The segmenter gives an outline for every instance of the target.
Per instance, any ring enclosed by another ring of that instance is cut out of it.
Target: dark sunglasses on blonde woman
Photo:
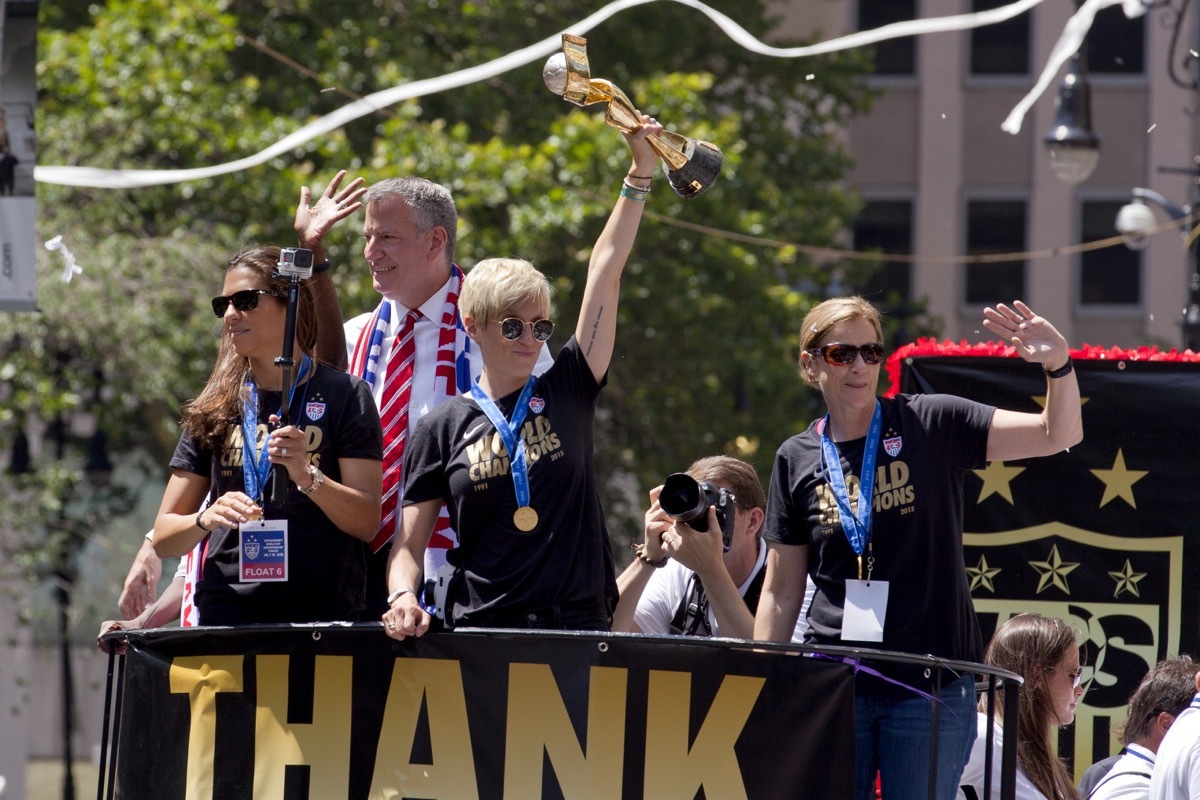
[[[827,364],[834,366],[847,366],[852,364],[861,353],[865,365],[875,365],[881,363],[884,359],[886,353],[882,343],[870,343],[860,346],[838,343],[830,343],[818,348],[814,348],[807,351],[812,356],[821,356]]]

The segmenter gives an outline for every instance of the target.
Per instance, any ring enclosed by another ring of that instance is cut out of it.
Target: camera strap
[[[694,572],[689,579],[688,586],[683,598],[670,625],[671,633],[675,635],[712,637],[713,633],[708,618],[709,601],[699,578]]]

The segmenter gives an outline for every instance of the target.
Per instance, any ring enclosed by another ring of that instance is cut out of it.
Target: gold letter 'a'
[[[412,658],[398,658],[395,663],[377,749],[374,771],[369,796],[372,800],[394,800],[398,798],[453,798],[457,800],[477,800],[478,794],[461,670],[458,661]],[[414,764],[410,762],[423,697],[426,701],[433,764]]]
[[[190,714],[186,785],[186,797],[190,800],[212,800],[213,795],[216,718],[216,692],[243,692],[242,678],[243,656],[218,656],[179,657],[173,660],[169,672],[170,692],[189,694]]]

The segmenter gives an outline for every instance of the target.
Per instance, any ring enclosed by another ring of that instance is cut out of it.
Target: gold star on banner
[[[1140,597],[1140,593],[1137,585],[1142,579],[1146,577],[1147,573],[1137,573],[1133,572],[1130,560],[1126,559],[1124,568],[1122,572],[1110,571],[1107,574],[1116,581],[1116,588],[1114,592],[1114,598],[1119,597],[1123,591],[1128,591],[1136,597]]]
[[[1012,505],[1014,504],[1010,483],[1016,476],[1025,471],[1025,467],[1008,467],[1001,461],[990,461],[984,470],[972,470],[984,482],[977,503],[981,502],[992,494],[999,494]]]
[[[966,571],[970,579],[970,590],[973,591],[981,585],[987,590],[994,593],[995,590],[992,579],[1002,570],[999,568],[990,568],[985,555],[982,555],[976,567],[967,567]]]
[[[1147,475],[1148,471],[1127,469],[1122,451],[1119,447],[1112,469],[1094,469],[1090,471],[1105,484],[1105,490],[1099,505],[1101,508],[1113,500],[1119,498],[1125,500],[1132,508],[1136,509],[1136,504],[1133,492],[1133,484],[1140,480]]]
[[[1051,583],[1070,596],[1070,590],[1065,577],[1079,566],[1079,562],[1063,562],[1057,549],[1057,545],[1053,545],[1048,561],[1041,562],[1029,561],[1030,566],[1042,573],[1039,582],[1036,593],[1040,593]]]

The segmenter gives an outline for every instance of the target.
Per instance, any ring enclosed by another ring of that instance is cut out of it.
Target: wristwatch
[[[403,595],[407,593],[410,593],[416,596],[416,592],[412,589],[408,588],[401,588],[390,593],[386,599],[386,603],[388,607],[391,607],[393,603]]]
[[[309,496],[319,488],[324,481],[325,477],[320,469],[310,464],[308,467],[308,472],[312,479],[310,485],[306,488],[298,487],[301,494]]]

